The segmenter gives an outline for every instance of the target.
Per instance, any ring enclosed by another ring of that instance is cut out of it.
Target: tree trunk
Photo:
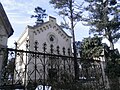
[[[70,8],[69,6],[70,11],[70,15],[71,27],[72,32],[73,44],[74,58],[74,64],[75,76],[75,80],[78,80],[79,78],[79,69],[77,61],[77,55],[76,51],[75,38],[74,30],[73,17],[73,10],[72,6],[73,8],[72,2],[74,1],[70,0],[69,4],[70,2]]]
[[[110,49],[113,50],[114,50],[114,45],[112,41],[110,41]]]

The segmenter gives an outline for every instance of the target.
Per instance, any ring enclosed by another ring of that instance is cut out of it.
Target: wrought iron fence
[[[52,52],[48,53],[46,51],[46,44],[44,44],[43,50],[42,54],[40,51],[39,53],[36,46],[35,49],[36,47],[35,51],[28,51],[28,49],[24,50],[13,49],[9,48],[5,49],[2,50],[6,53],[4,65],[2,70],[1,73],[0,89],[7,90],[19,89],[28,90],[105,90],[104,80],[103,79],[103,75],[102,71],[101,62],[100,62],[96,60],[83,60],[79,58],[77,58],[77,59],[79,66],[79,78],[77,81],[75,80],[74,71],[74,57],[73,57],[71,52],[69,48],[67,51],[64,47],[62,50],[63,54],[60,54],[60,48],[58,47],[56,48],[56,52],[54,55],[53,45],[51,45],[50,50]]]

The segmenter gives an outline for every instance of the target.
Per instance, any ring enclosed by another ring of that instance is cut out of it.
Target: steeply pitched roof
[[[8,35],[9,38],[13,33],[14,31],[9,21],[7,16],[1,3],[0,1],[0,19],[2,20],[2,24],[3,24],[6,31]]]

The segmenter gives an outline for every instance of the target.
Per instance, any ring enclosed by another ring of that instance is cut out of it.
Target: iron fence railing
[[[54,54],[53,46],[52,45],[50,49],[51,53],[46,53],[46,48],[44,45],[43,51],[42,53],[37,51],[37,48],[35,51],[21,50],[8,48],[3,50],[5,54],[3,56],[8,58],[4,58],[4,63],[2,68],[3,68],[1,72],[0,89],[7,90],[19,89],[28,90],[105,90],[105,86],[103,78],[103,71],[101,66],[101,62],[96,60],[83,60],[79,58],[77,58],[77,59],[79,66],[79,78],[77,81],[75,80],[74,67],[74,58],[71,53],[69,48],[67,51],[64,47],[63,50],[63,54],[60,54],[59,48],[58,46],[55,54]]]

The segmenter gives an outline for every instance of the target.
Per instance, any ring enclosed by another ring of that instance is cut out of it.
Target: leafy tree
[[[44,18],[46,18],[47,14],[46,15],[46,10],[41,8],[42,7],[37,6],[39,7],[36,7],[34,13],[35,11],[36,15],[31,15],[31,18],[33,18],[33,17],[37,19],[37,20],[36,23],[35,21],[36,25],[44,23]]]
[[[77,55],[76,53],[75,40],[74,30],[76,23],[80,21],[81,20],[81,16],[82,10],[81,9],[82,3],[81,5],[76,2],[74,1],[76,0],[50,0],[50,4],[54,4],[53,5],[56,10],[57,8],[59,12],[58,13],[59,15],[63,17],[64,23],[62,21],[61,25],[62,27],[67,29],[71,30],[73,38],[73,43],[74,57],[74,61],[75,75],[76,80],[78,77],[78,69],[77,58],[76,54]],[[69,22],[65,22],[68,21],[69,21]],[[70,24],[68,23],[70,22]]]
[[[110,43],[110,50],[108,50],[108,54],[106,60],[107,58],[106,63],[107,61],[106,66],[106,73],[108,77],[110,82],[109,81],[111,89],[112,90],[119,90],[118,74],[119,72],[119,64],[117,62],[119,58],[117,57],[115,56],[117,56],[114,49],[114,43],[115,43],[119,40],[120,36],[120,7],[117,0],[85,0],[88,4],[88,5],[85,9],[87,10],[89,14],[89,18],[84,18],[84,20],[88,22],[87,24],[91,26],[90,31],[90,33],[97,34],[98,36],[102,36],[104,39],[104,37],[107,38]]]
[[[84,17],[83,20],[89,23],[86,24],[91,26],[90,30],[90,34],[91,33],[97,34],[108,39],[110,43],[110,47],[112,51],[114,48],[114,43],[115,43],[119,40],[120,36],[120,7],[117,1],[118,0],[85,0],[88,4],[88,5],[85,9],[87,10],[89,14],[89,18]]]
[[[120,77],[120,68],[119,70],[120,66],[120,55],[117,49],[113,50],[110,50],[109,53],[109,58],[108,56],[109,61],[107,61],[108,66],[107,64],[106,68],[106,72],[108,75],[108,77],[113,78],[115,78],[115,76]]]
[[[112,88],[109,90],[119,90],[120,89],[119,86],[120,82],[119,84],[120,70],[120,55],[117,49],[113,49],[115,50],[109,50],[108,53],[106,64],[105,72],[109,79],[110,88]]]
[[[97,36],[92,37],[85,38],[82,40],[81,51],[81,58],[86,59],[90,59],[99,58],[101,54],[103,51],[103,47],[101,42],[102,38]]]

